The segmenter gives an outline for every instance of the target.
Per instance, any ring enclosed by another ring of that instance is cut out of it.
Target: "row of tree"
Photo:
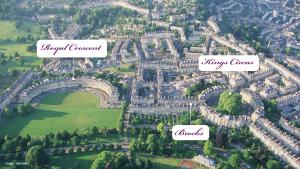
[[[51,133],[47,135],[44,137],[37,138],[33,138],[32,139],[30,135],[24,136],[17,136],[16,138],[12,138],[8,136],[4,136],[6,137],[0,139],[0,146],[1,150],[0,152],[5,153],[16,153],[22,151],[26,151],[31,147],[36,145],[40,145],[46,148],[56,148],[66,146],[70,146],[85,145],[89,143],[89,140],[96,140],[96,138],[107,138],[111,135],[117,134],[119,132],[115,129],[107,129],[105,126],[104,128],[100,130],[96,127],[93,127],[93,128],[81,133],[80,134],[78,130],[76,130],[72,133],[71,133],[67,131],[58,132],[55,134]]]
[[[157,124],[162,123],[165,125],[172,126],[176,124],[182,124],[180,125],[189,124],[189,114],[188,112],[184,112],[179,116],[178,116],[171,114],[162,114],[158,115],[154,114],[131,114],[130,119],[130,123],[133,125],[152,124]],[[193,111],[192,114],[192,120],[196,120],[198,117],[199,112]]]
[[[129,105],[128,102],[123,102],[120,116],[118,127],[119,132],[123,132],[124,128],[125,128],[124,124],[125,116],[127,109]]]
[[[14,0],[2,0],[0,4],[0,18],[2,19],[6,19],[14,17],[16,9],[16,1]]]
[[[91,10],[81,10],[76,13],[74,17],[76,22],[81,25],[89,25],[89,26],[92,32],[98,28],[102,28],[106,25],[110,25],[108,26],[114,25],[117,21],[121,21],[125,19],[123,18],[130,17],[135,17],[138,15],[136,11],[133,11],[125,8],[117,7],[111,8],[109,7],[105,8],[99,8]],[[121,18],[120,20],[118,19]]]
[[[130,153],[131,158],[129,159],[126,153],[124,152],[116,152],[106,151],[102,151],[97,157],[94,161],[91,166],[91,169],[101,169],[105,168],[118,169],[151,169],[152,165],[152,164],[151,160],[141,157],[136,157],[135,153],[133,152]]]

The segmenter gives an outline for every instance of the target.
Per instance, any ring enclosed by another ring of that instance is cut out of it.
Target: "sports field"
[[[24,117],[15,117],[9,120],[6,120],[0,123],[0,135],[9,135],[13,136],[30,134],[32,136],[42,136],[46,134],[53,133],[64,130],[70,131],[74,131],[76,129],[83,129],[91,128],[94,126],[101,128],[106,127],[111,128],[115,128],[117,127],[121,109],[102,109],[96,108],[100,100],[96,95],[90,93],[84,92],[65,92],[63,93],[57,93],[49,95],[43,98],[40,103],[34,111],[30,114]]]

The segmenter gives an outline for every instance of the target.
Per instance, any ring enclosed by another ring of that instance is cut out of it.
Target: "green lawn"
[[[140,154],[142,155],[138,155],[140,156],[148,158],[152,161],[153,164],[152,169],[178,169],[178,167],[180,163],[182,160],[183,159],[173,158],[168,158],[157,156],[152,156],[148,154]]]
[[[6,20],[0,20],[1,27],[0,28],[0,40],[5,40],[8,38],[12,40],[18,39],[16,38],[19,36],[27,36],[28,34],[34,37],[43,35],[41,33],[40,27],[35,23],[30,21],[23,21],[20,27],[16,28],[16,21]]]
[[[33,136],[42,136],[51,132],[56,132],[64,130],[73,131],[78,128],[78,129],[82,129],[91,128],[94,126],[101,128],[106,127],[111,128],[115,128],[117,127],[121,110],[119,109],[100,109],[96,107],[99,103],[99,98],[95,95],[90,93],[84,92],[66,92],[64,93],[60,93],[52,94],[43,98],[40,103],[34,111],[30,114],[24,117],[15,117],[9,120],[6,120],[0,123],[0,135],[10,135],[12,136],[29,134]]]
[[[55,157],[51,158],[51,165],[60,167],[62,169],[88,169],[90,168],[92,163],[95,159],[99,153],[100,152],[90,152],[86,153],[79,153],[75,154],[65,155],[59,157]]]
[[[8,43],[10,44],[4,43],[6,44],[0,44],[0,52],[5,54],[6,58],[7,57],[11,55],[14,55],[15,52],[18,52],[20,55],[20,57],[14,57],[8,62],[4,65],[2,65],[0,66],[0,70],[3,74],[4,73],[8,72],[9,69],[16,69],[20,70],[29,69],[33,67],[36,67],[42,64],[42,61],[36,55],[36,53],[28,52],[27,50],[28,44]],[[19,61],[20,61],[21,57],[24,59],[24,63],[22,66]]]
[[[126,74],[130,76],[133,76],[134,74],[134,69],[131,69],[130,66],[132,64],[122,64],[120,65],[115,67],[111,67],[104,69],[114,73],[122,73]]]

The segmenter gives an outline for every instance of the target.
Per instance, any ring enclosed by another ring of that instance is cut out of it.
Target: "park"
[[[35,108],[33,112],[28,115],[24,117],[17,117],[3,121],[0,125],[1,129],[0,134],[3,135],[9,135],[13,136],[30,134],[32,136],[43,136],[52,132],[56,132],[64,130],[70,131],[74,131],[76,129],[86,129],[95,126],[99,128],[107,127],[110,128],[117,128],[119,118],[121,110],[117,108],[112,109],[98,108],[97,106],[100,102],[99,98],[95,95],[91,93],[83,92],[63,92],[49,95],[41,99],[41,103]]]

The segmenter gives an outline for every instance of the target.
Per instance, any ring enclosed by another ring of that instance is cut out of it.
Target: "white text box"
[[[199,57],[199,70],[202,71],[257,71],[259,68],[259,57],[256,55],[205,55]]]
[[[37,43],[37,56],[43,58],[102,58],[107,56],[107,41],[105,40],[39,40]]]

